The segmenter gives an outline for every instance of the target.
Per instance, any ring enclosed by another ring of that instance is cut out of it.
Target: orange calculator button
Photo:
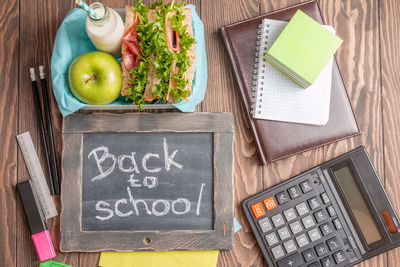
[[[258,218],[265,215],[265,212],[263,208],[261,203],[259,201],[258,203],[251,205],[251,208],[256,219],[257,218]]]
[[[272,196],[268,198],[263,200],[263,202],[267,210],[268,211],[269,211],[277,207],[276,203],[273,197]]]
[[[398,233],[398,230],[394,223],[394,222],[388,210],[384,210],[381,214],[388,228],[390,233],[393,234]]]

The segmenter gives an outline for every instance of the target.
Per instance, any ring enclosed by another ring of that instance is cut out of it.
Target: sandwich
[[[150,8],[143,4],[143,0],[137,0],[134,7],[126,6],[125,33],[122,39],[122,59],[123,83],[121,94],[138,106],[142,110],[143,104],[159,99],[164,103],[176,103],[187,100],[192,91],[192,85],[196,64],[195,43],[192,25],[191,9],[184,7],[184,3],[170,3],[156,2],[152,4]]]

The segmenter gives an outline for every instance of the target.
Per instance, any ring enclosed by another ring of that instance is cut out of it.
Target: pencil
[[[55,149],[53,132],[52,125],[53,125],[52,121],[50,104],[48,96],[48,90],[45,72],[44,66],[39,66],[39,74],[41,82],[42,89],[42,93],[44,108],[46,122],[47,130],[47,137],[49,138],[50,154],[50,159],[53,182],[54,188],[54,194],[59,196],[60,192],[60,188],[58,172]]]
[[[30,76],[32,83],[32,87],[34,99],[36,106],[38,114],[39,125],[41,134],[41,137],[44,148],[46,163],[47,172],[49,177],[49,187],[51,195],[54,195],[54,187],[53,180],[51,172],[50,163],[48,152],[47,144],[46,140],[46,136],[44,127],[44,123],[42,115],[42,111],[40,102],[39,91],[36,78],[35,69],[30,67],[29,72],[30,70]]]

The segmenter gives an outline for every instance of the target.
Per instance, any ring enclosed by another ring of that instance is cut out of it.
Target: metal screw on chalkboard
[[[147,236],[144,240],[144,243],[148,245],[151,243],[151,239],[148,237]]]

